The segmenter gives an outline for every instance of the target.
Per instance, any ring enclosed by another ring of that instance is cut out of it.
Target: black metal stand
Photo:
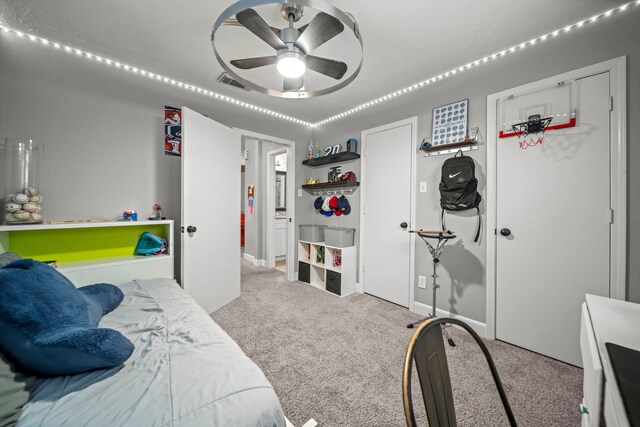
[[[437,278],[439,277],[436,272],[438,263],[440,262],[439,257],[441,256],[445,246],[448,241],[457,237],[450,231],[427,232],[422,230],[413,231],[425,242],[432,257],[433,263],[433,274],[432,272],[433,283],[432,287],[433,293],[433,304],[431,314],[425,318],[411,323],[407,325],[407,328],[411,329],[420,324],[426,320],[437,317],[437,289],[441,287],[437,282]],[[455,343],[443,326],[442,330],[450,346],[455,347]],[[435,247],[426,239],[437,239],[438,241]]]

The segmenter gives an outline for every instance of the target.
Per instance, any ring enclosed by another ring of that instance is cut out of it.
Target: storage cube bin
[[[307,224],[305,225],[300,225],[300,240],[308,242],[323,242],[325,237],[324,231],[327,227],[323,225],[315,225]]]
[[[354,245],[354,240],[355,228],[339,227],[326,227],[324,231],[325,246],[338,247],[349,247]]]

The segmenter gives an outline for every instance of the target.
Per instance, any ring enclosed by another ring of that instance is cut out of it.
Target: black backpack
[[[464,156],[460,150],[455,156],[446,160],[442,166],[441,179],[439,187],[441,197],[440,202],[442,210],[442,228],[446,231],[445,218],[445,213],[447,210],[452,211],[461,211],[475,208],[478,213],[478,229],[474,241],[477,242],[479,238],[481,227],[481,220],[479,207],[482,197],[477,191],[478,182],[475,176],[475,165],[474,160],[470,157]]]

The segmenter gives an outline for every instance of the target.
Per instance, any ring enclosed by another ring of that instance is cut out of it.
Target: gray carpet
[[[224,328],[254,362],[261,368],[276,390],[286,415],[298,427],[312,417],[322,426],[405,426],[402,402],[401,379],[404,356],[412,332],[404,326],[418,317],[403,308],[368,295],[353,295],[342,299],[298,282],[286,282],[282,272],[253,266],[243,261],[242,296],[213,314],[213,319]],[[488,346],[494,358],[519,425],[526,426],[577,426],[580,422],[578,407],[582,393],[582,370],[499,341],[487,341]],[[460,426],[498,426],[507,424],[498,396],[479,348],[464,332],[449,328],[458,347],[448,349],[448,354],[458,421]],[[420,392],[414,387],[414,398],[419,425],[427,425]]]

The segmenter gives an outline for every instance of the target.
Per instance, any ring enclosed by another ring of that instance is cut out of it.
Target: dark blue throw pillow
[[[46,264],[29,259],[20,259],[0,268],[0,350],[20,366],[34,373],[49,375],[69,375],[98,369],[118,366],[128,359],[134,348],[133,344],[119,332],[111,329],[97,327],[101,317],[116,308],[123,299],[122,291],[114,285],[100,284],[77,288],[62,274]]]

